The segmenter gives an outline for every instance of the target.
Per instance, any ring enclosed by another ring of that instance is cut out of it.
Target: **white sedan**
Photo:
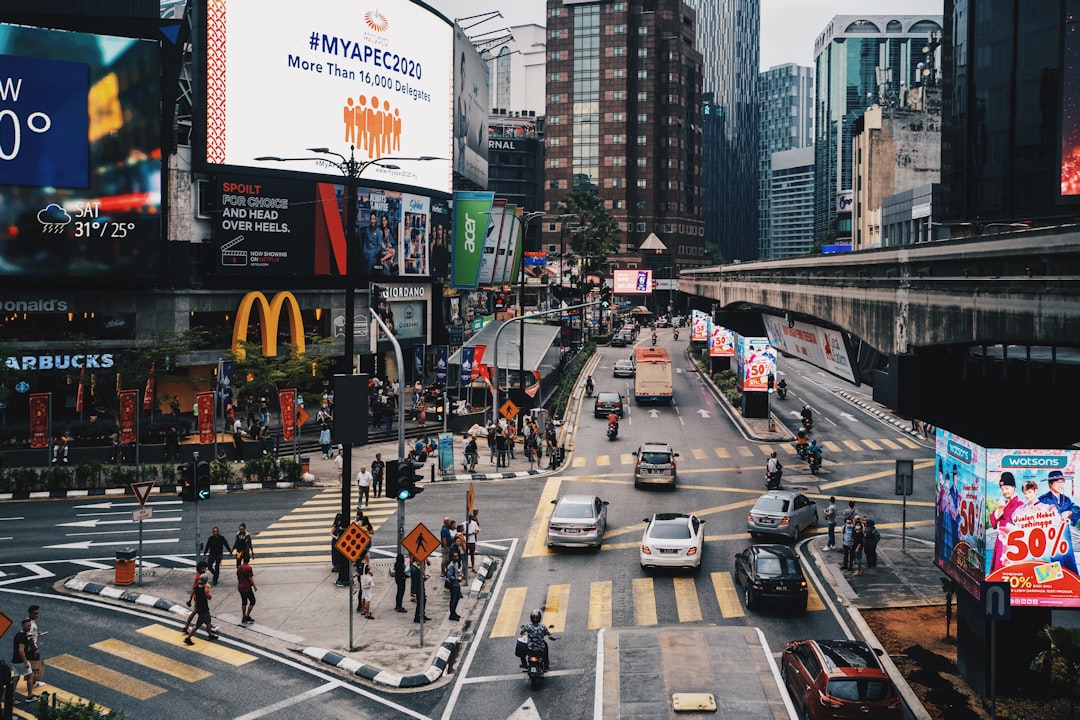
[[[640,564],[643,570],[658,568],[691,568],[696,571],[700,570],[704,546],[704,521],[691,514],[675,513],[658,513],[644,520],[647,524],[643,537],[639,553]]]

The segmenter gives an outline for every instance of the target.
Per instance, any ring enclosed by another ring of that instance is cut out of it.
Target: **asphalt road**
[[[932,451],[833,394],[852,386],[798,361],[780,360],[791,391],[786,401],[774,401],[773,411],[794,430],[803,401],[815,408],[815,436],[827,446],[821,475],[814,477],[783,446],[752,441],[732,422],[667,331],[660,334],[676,362],[674,405],[641,408],[629,400],[618,440],[607,441],[603,419],[593,419],[589,403],[580,415],[573,452],[564,471],[554,476],[473,482],[482,528],[481,541],[509,547],[480,622],[472,629],[445,682],[411,694],[344,686],[332,676],[230,641],[221,645],[256,659],[237,665],[154,642],[152,632],[177,631],[156,615],[55,596],[53,582],[87,567],[112,565],[116,549],[135,545],[131,498],[7,502],[0,512],[0,611],[17,620],[31,601],[43,605],[42,627],[50,630],[45,657],[71,656],[72,664],[47,671],[62,690],[125,711],[129,717],[188,718],[186,703],[194,693],[218,717],[455,717],[464,714],[494,718],[592,718],[595,699],[597,646],[599,628],[690,623],[761,627],[774,654],[795,638],[842,636],[846,620],[815,575],[808,613],[746,609],[731,582],[734,555],[751,541],[745,530],[745,512],[761,493],[766,453],[776,448],[785,462],[784,484],[807,494],[822,510],[831,493],[843,504],[850,498],[881,526],[898,533],[902,510],[893,482],[896,458],[916,459],[916,494],[907,508],[908,534],[932,540]],[[240,521],[254,534],[257,562],[281,563],[329,560],[328,528],[315,521],[286,544],[271,539],[272,528],[294,514],[316,491],[286,490],[217,496],[198,506],[200,539],[216,524],[231,542]],[[699,574],[641,571],[636,555],[645,517],[664,510],[696,513],[706,521],[704,565]],[[547,551],[542,541],[551,500],[563,491],[596,494],[609,502],[609,526],[602,551]],[[196,546],[195,506],[155,495],[150,502],[156,522],[144,524],[144,558],[149,565],[189,566]],[[551,647],[553,670],[538,693],[515,668],[514,633],[533,607],[541,608],[561,639]],[[679,487],[673,491],[633,488],[631,454],[644,439],[669,441],[679,453]],[[463,515],[468,483],[435,483],[406,505],[406,529],[420,521],[436,529],[445,514]],[[210,674],[195,682],[161,672],[161,661],[106,657],[117,642],[131,644]],[[396,532],[392,502],[373,503],[375,552],[392,553]],[[610,367],[630,349],[605,349],[593,374],[598,388],[632,395],[632,380],[612,378]],[[164,690],[142,700],[89,670],[79,674],[80,662],[103,667]]]

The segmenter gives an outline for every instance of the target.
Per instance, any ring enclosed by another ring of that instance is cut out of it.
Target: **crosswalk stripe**
[[[826,609],[824,602],[818,593],[813,583],[808,582],[808,592],[807,611],[822,611]]]
[[[611,627],[612,623],[612,581],[598,581],[591,584],[590,593],[589,616],[588,629],[595,629]]]
[[[631,453],[620,453],[620,463],[623,465],[628,465],[635,464],[636,460],[635,456]]]
[[[109,688],[114,691],[119,692],[139,700],[147,700],[168,691],[166,689],[134,678],[127,674],[119,672],[68,654],[64,654],[49,658],[48,662],[50,669],[62,671]]]
[[[830,440],[822,443],[823,447],[830,452],[837,453],[842,451],[841,447],[836,443]]]
[[[724,572],[714,572],[710,575],[722,617],[727,618],[744,617],[744,612],[737,591],[730,573]]]
[[[290,554],[302,553],[325,550],[328,558],[329,554],[330,542],[329,533],[327,533],[326,542],[322,543],[297,544],[297,540],[287,539],[272,539],[258,545],[256,549],[256,555],[271,554],[279,554],[283,553]],[[274,545],[288,543],[288,547],[274,547]],[[263,547],[268,545],[272,547]]]
[[[770,456],[775,449],[772,445],[766,444],[757,446],[761,454],[766,457]]]
[[[550,554],[545,545],[547,530],[547,522],[552,510],[551,502],[557,498],[561,485],[561,478],[556,476],[549,476],[537,504],[530,530],[522,551],[522,557],[536,557]]]
[[[251,558],[250,563],[253,567],[267,565],[294,565],[324,563],[330,563],[328,547],[322,549],[318,554],[312,555],[304,555],[293,557],[271,555],[267,557]]]
[[[596,462],[597,466],[610,466],[610,457],[607,455],[596,456]]]
[[[797,451],[792,445],[786,443],[779,446],[786,454],[790,456],[795,455]]]
[[[727,448],[715,448],[714,451],[718,458],[723,459],[728,459],[732,456]]]
[[[305,536],[311,536],[315,534],[311,528],[302,528],[298,529],[265,530],[256,535],[260,542],[260,546],[265,543],[267,538]],[[319,528],[325,528],[325,535],[329,540],[330,534],[330,529],[324,525],[320,524]]]
[[[680,622],[701,622],[702,614],[696,591],[696,585],[693,578],[675,577],[674,582],[675,599]]]
[[[559,584],[549,586],[544,613],[544,622],[548,625],[555,625],[552,629],[554,633],[563,632],[565,629],[570,590],[570,584]]]
[[[653,578],[633,578],[632,583],[632,594],[634,601],[635,624],[639,626],[646,626],[658,624]]]
[[[505,637],[513,637],[517,635],[528,587],[514,587],[506,589],[498,613],[492,627],[490,638]]]
[[[576,468],[585,467],[587,460],[584,456],[578,456],[573,459],[572,467]]]
[[[900,450],[902,446],[888,439],[883,438],[878,441],[888,448],[894,450]]]
[[[93,648],[188,682],[195,682],[210,677],[212,673],[196,667],[130,644],[114,638],[110,638],[89,646]]]
[[[918,449],[922,446],[907,438],[901,437],[897,439],[899,443],[910,449]]]
[[[750,458],[754,456],[754,455],[750,448],[743,446],[738,446],[737,450],[740,456]]]
[[[257,656],[233,649],[206,639],[201,634],[194,637],[195,645],[189,646],[182,642],[184,636],[175,629],[157,624],[153,624],[138,629],[137,632],[160,641],[183,648],[189,651],[210,657],[221,662],[238,667],[257,660]],[[55,664],[50,661],[50,665]]]
[[[853,440],[849,440],[842,441],[845,446],[854,451],[861,451],[863,448],[857,443]]]
[[[693,448],[691,451],[692,456],[698,460],[702,460],[706,459],[706,454],[704,450],[697,448]]]
[[[870,439],[863,439],[862,442],[866,447],[872,450],[882,450],[881,446],[876,443]]]

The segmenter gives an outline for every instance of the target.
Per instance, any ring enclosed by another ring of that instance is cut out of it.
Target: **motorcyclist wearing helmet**
[[[800,457],[805,457],[806,450],[809,444],[809,438],[808,434],[804,428],[800,428],[798,431],[796,436],[795,447]]]
[[[801,416],[803,420],[804,424],[808,424],[812,423],[812,412],[809,406],[804,404],[804,405],[801,411]]]
[[[591,396],[593,394],[595,386],[593,379],[590,374],[587,378],[585,385],[587,394]]]
[[[656,345],[657,341],[657,334],[654,330],[651,337],[652,345]]]
[[[607,416],[608,426],[609,428],[613,427],[618,431],[619,421],[618,416],[613,411]]]
[[[816,459],[819,464],[820,464],[822,457],[822,450],[816,439],[813,439],[809,444],[806,451],[808,456]]]
[[[546,639],[550,634],[548,628],[542,624],[542,611],[535,608],[530,614],[530,623],[522,627],[522,631],[527,635],[527,648],[529,652],[539,653],[543,661],[544,671],[548,669],[549,662],[548,645]],[[527,665],[526,657],[521,657],[521,667],[526,669]]]

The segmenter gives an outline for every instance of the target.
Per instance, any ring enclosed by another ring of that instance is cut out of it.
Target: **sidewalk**
[[[403,613],[394,611],[396,584],[390,575],[393,559],[374,559],[375,585],[372,602],[372,620],[357,613],[357,583],[354,577],[352,590],[335,585],[337,573],[331,573],[328,542],[327,564],[254,566],[257,590],[252,624],[241,624],[241,600],[236,589],[235,563],[226,556],[210,604],[213,621],[223,634],[219,644],[235,640],[283,654],[297,654],[383,686],[402,688],[419,687],[438,682],[464,634],[475,625],[487,600],[482,588],[497,566],[494,558],[477,556],[477,574],[469,573],[458,608],[459,621],[449,621],[449,594],[439,579],[440,557],[437,552],[429,558],[426,610],[431,621],[424,623],[424,642],[420,641],[420,623],[413,623],[415,606],[406,584]],[[73,594],[89,593],[120,604],[132,603],[166,612],[177,630],[174,643],[181,646],[184,636],[180,631],[190,611],[186,604],[195,576],[195,568],[186,569],[157,568],[143,572],[143,583],[117,588],[113,570],[90,570],[79,573],[56,588]],[[196,648],[210,642],[201,628],[194,637]],[[353,624],[352,642],[349,646],[349,614]]]

